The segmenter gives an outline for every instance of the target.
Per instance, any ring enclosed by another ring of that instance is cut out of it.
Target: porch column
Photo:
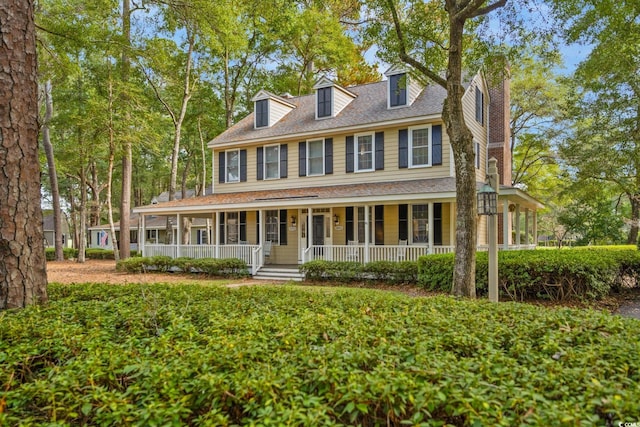
[[[365,215],[365,239],[364,258],[364,262],[367,263],[369,262],[370,232],[370,211],[369,213],[370,208],[369,205],[365,205],[364,209]]]
[[[509,215],[510,215],[509,210],[509,202],[506,198],[503,201],[503,249],[508,251],[510,238]]]
[[[221,240],[220,219],[220,212],[216,210],[215,215],[215,222],[214,226],[215,232],[215,258],[218,259],[220,258],[220,244]]]
[[[141,256],[146,256],[145,254],[146,228],[146,224],[144,212],[140,214],[141,235],[138,236],[139,246]]]
[[[516,204],[515,216],[516,228],[516,234],[515,245],[519,246],[521,244],[521,240],[520,211],[520,205]]]
[[[533,216],[532,221],[533,219],[532,231],[533,243],[536,247],[538,242],[537,222],[537,210],[533,210]]]
[[[308,248],[311,248],[310,253],[310,259],[306,259],[303,261],[311,261],[315,259],[315,249],[313,248],[314,242],[314,235],[313,218],[312,216],[313,212],[313,208],[307,208],[307,230],[308,228],[307,244]]]
[[[431,201],[428,205],[428,253],[430,254],[434,253],[434,223],[433,219],[434,213],[434,205]]]
[[[177,257],[181,257],[182,232],[182,228],[181,217],[180,213],[176,213],[176,234],[177,232],[176,245]]]
[[[449,218],[450,229],[449,246],[454,246],[455,248],[455,235],[456,231],[455,227],[456,221],[455,213],[454,213],[456,206],[455,202],[450,202],[450,220]]]
[[[525,240],[524,244],[527,245],[529,244],[529,209],[527,208],[525,208]]]

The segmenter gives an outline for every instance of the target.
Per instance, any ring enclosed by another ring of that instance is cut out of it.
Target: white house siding
[[[269,126],[273,126],[281,119],[292,110],[292,108],[281,103],[273,99],[269,99]]]

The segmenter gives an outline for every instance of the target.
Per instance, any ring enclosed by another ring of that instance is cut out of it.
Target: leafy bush
[[[503,295],[515,300],[521,300],[525,298],[550,298],[562,300],[574,298],[585,299],[599,299],[624,286],[636,286],[640,277],[640,253],[632,246],[623,248],[611,247],[590,248],[585,249],[502,251],[498,252],[499,272],[499,287]],[[418,282],[427,289],[445,291],[450,291],[453,272],[454,254],[423,256],[418,262]],[[487,252],[478,252],[476,262],[476,284],[479,293],[487,293],[488,257]]]
[[[570,426],[617,425],[621,422],[640,419],[640,355],[637,345],[640,322],[598,312],[536,307],[516,303],[492,304],[482,301],[461,301],[450,297],[420,298],[362,289],[305,289],[279,286],[230,289],[207,286],[161,285],[93,285],[49,286],[50,305],[3,313],[0,331],[0,425],[298,425],[347,425]]]
[[[106,260],[114,260],[114,251],[105,249],[95,248],[89,248],[85,250],[85,255],[87,259]]]
[[[76,258],[78,253],[79,252],[75,249],[71,248],[65,248],[67,247],[63,248],[63,255],[64,259],[69,259]],[[55,259],[55,248],[51,248],[47,247],[49,248],[45,248],[45,256],[47,261],[54,261]]]
[[[301,265],[299,269],[305,276],[306,280],[315,281],[329,281],[343,283],[349,283],[359,281],[366,281],[373,280],[392,284],[407,283],[415,283],[417,279],[417,274],[418,270],[417,263],[412,261],[395,262],[387,261],[379,261],[368,263],[364,265],[357,262],[314,260]]]
[[[154,257],[139,257],[131,258],[118,262],[116,268],[120,271],[126,271],[132,273],[151,272],[156,271],[160,272],[175,271],[179,271],[187,273],[196,273],[205,274],[209,276],[230,276],[239,277],[248,276],[249,272],[246,264],[243,260],[235,258],[223,259],[213,259],[209,258],[199,259],[195,259],[184,257],[172,259],[171,257],[163,256],[156,256]]]

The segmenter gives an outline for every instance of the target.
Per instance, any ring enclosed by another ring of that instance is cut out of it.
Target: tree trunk
[[[106,199],[107,197],[108,218],[110,229],[111,239],[114,254],[114,258],[117,263],[120,259],[120,255],[118,249],[118,241],[116,237],[115,225],[114,224],[112,199],[113,181],[113,174],[116,148],[115,143],[115,136],[113,118],[113,84],[110,76],[108,89],[109,91],[109,151],[108,166],[107,189]]]
[[[452,293],[457,296],[475,298],[476,294],[475,279],[475,267],[477,239],[476,210],[476,183],[473,144],[473,136],[465,123],[462,102],[462,97],[464,90],[461,83],[462,69],[462,49],[464,21],[458,20],[450,11],[450,45],[446,81],[447,97],[443,107],[443,118],[453,152],[456,177],[456,201],[457,205],[456,222],[456,243]]]
[[[51,81],[46,81],[44,88],[45,110],[44,122],[42,126],[42,136],[43,146],[47,162],[53,208],[54,230],[55,261],[64,261],[63,242],[62,215],[58,182],[55,160],[52,143],[50,139],[49,126],[53,113],[53,104],[51,90]]]
[[[192,223],[192,219],[186,216],[182,216],[182,244],[186,245],[190,244],[191,229]],[[185,199],[187,196],[187,179],[192,157],[191,153],[188,153],[188,157],[183,170],[181,187],[182,195],[182,199]]]
[[[120,210],[120,227],[119,248],[114,246],[114,251],[119,249],[121,259],[126,259],[130,257],[130,222],[131,200],[132,172],[132,150],[131,135],[126,134],[123,143],[122,174],[122,184]],[[122,26],[124,42],[122,57],[122,81],[125,88],[129,78],[130,65],[129,50],[131,43],[131,13],[129,0],[122,0]],[[130,123],[130,115],[126,106],[127,112],[125,115],[125,123]]]
[[[0,189],[0,310],[24,307],[31,304],[48,302],[42,214],[40,203],[40,172],[38,154],[38,113],[36,51],[33,1],[3,0],[0,4],[0,100]]]
[[[638,243],[638,236],[640,216],[640,194],[634,194],[629,197],[631,205],[631,224],[628,237],[628,244],[634,244],[634,245]]]
[[[79,209],[79,230],[80,228],[79,237],[78,254],[77,261],[79,263],[83,263],[86,261],[87,233],[87,186],[86,171],[83,165],[80,172],[80,185],[81,197]]]

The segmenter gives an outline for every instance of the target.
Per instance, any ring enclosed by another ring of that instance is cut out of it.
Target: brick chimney
[[[511,186],[512,182],[512,158],[510,146],[511,135],[510,132],[510,86],[509,69],[507,69],[505,78],[499,83],[493,85],[490,89],[489,124],[489,135],[488,158],[495,157],[498,161],[498,169],[501,184]]]

